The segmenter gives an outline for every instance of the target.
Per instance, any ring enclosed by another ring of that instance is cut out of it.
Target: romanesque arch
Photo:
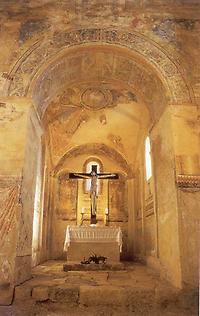
[[[160,75],[170,91],[170,103],[189,103],[193,102],[192,92],[183,76],[182,71],[175,61],[168,56],[167,53],[156,44],[138,33],[114,29],[107,29],[92,28],[86,29],[71,30],[67,32],[59,32],[54,34],[53,37],[46,40],[41,39],[28,49],[13,67],[9,74],[9,78],[13,80],[6,83],[5,94],[21,96],[27,95],[31,81],[34,76],[45,62],[50,62],[58,53],[67,48],[79,45],[86,45],[89,43],[115,45],[128,48],[132,52],[138,54],[142,59],[153,67]]]

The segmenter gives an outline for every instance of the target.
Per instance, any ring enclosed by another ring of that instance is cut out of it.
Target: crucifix
[[[114,173],[98,173],[97,171],[97,167],[96,165],[92,165],[92,169],[90,173],[69,173],[69,178],[74,179],[91,179],[90,196],[91,204],[90,202],[91,208],[90,206],[91,212],[91,216],[90,223],[92,224],[96,224],[97,222],[96,218],[97,204],[97,196],[98,198],[97,189],[97,180],[100,179],[117,179],[119,178],[118,174]]]

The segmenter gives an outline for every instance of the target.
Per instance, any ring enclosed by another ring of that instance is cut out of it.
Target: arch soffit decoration
[[[165,51],[152,41],[142,35],[137,33],[114,29],[104,29],[94,28],[92,29],[83,29],[73,30],[66,32],[62,32],[54,34],[53,38],[47,41],[40,40],[36,43],[27,51],[23,55],[10,72],[9,76],[13,78],[11,82],[7,80],[6,95],[25,96],[27,95],[32,80],[34,76],[46,61],[49,60],[61,50],[74,46],[93,43],[102,45],[103,44],[111,44],[127,48],[131,51],[139,54],[144,61],[151,65],[166,84],[167,89],[170,91],[170,104],[193,103],[193,95],[191,90],[185,80],[180,69],[172,59],[168,57]]]
[[[52,171],[52,175],[55,176],[59,173],[60,173],[64,165],[65,161],[69,158],[76,157],[80,155],[81,154],[87,154],[87,155],[92,157],[92,156],[96,157],[99,155],[105,156],[118,163],[120,166],[128,176],[128,178],[133,178],[134,174],[132,169],[126,160],[119,152],[112,148],[107,146],[104,144],[92,143],[94,144],[86,144],[78,146],[74,148],[73,148],[63,155],[62,157]],[[98,157],[97,159],[101,161]]]
[[[31,93],[35,104],[41,117],[42,117],[51,102],[54,104],[58,102],[59,104],[63,102],[62,96],[68,95],[68,91],[76,90],[76,95],[80,95],[81,103],[85,103],[83,99],[85,93],[89,90],[102,94],[106,91],[108,92],[104,96],[104,103],[109,103],[109,98],[112,104],[112,97],[105,98],[109,93],[113,96],[114,90],[118,93],[123,93],[123,87],[135,95],[136,99],[140,103],[147,105],[153,118],[155,112],[159,112],[168,102],[170,92],[162,82],[156,73],[152,70],[150,66],[141,61],[141,57],[134,60],[133,55],[128,49],[112,45],[99,45],[90,43],[90,45],[76,46],[62,51],[45,67],[36,75],[33,81]],[[62,100],[58,101],[59,94]],[[85,84],[85,89],[82,88]]]

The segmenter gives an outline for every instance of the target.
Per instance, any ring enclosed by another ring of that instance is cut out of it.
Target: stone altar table
[[[107,261],[118,262],[120,261],[120,253],[122,250],[122,233],[119,227],[92,226],[91,226],[67,226],[66,232],[66,236],[64,245],[64,249],[67,253],[67,261],[79,262],[88,257],[93,253],[107,257]]]

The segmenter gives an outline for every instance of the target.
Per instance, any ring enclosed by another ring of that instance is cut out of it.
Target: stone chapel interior
[[[200,193],[200,167],[199,118],[200,82],[199,41],[200,21],[197,14],[199,7],[195,1],[176,2],[176,9],[160,6],[160,1],[151,1],[159,6],[126,0],[116,1],[113,13],[110,5],[114,1],[104,1],[104,14],[97,1],[85,2],[81,1],[28,1],[22,7],[21,0],[9,6],[0,5],[0,14],[4,22],[0,34],[3,44],[1,53],[0,74],[0,224],[0,285],[16,286],[29,279],[33,268],[48,260],[68,260],[64,248],[67,227],[90,227],[90,179],[71,179],[68,173],[90,173],[93,164],[97,167],[97,172],[118,175],[118,179],[97,179],[97,227],[120,228],[122,233],[122,244],[121,261],[140,261],[151,267],[176,288],[196,288],[198,284],[198,241]]]

